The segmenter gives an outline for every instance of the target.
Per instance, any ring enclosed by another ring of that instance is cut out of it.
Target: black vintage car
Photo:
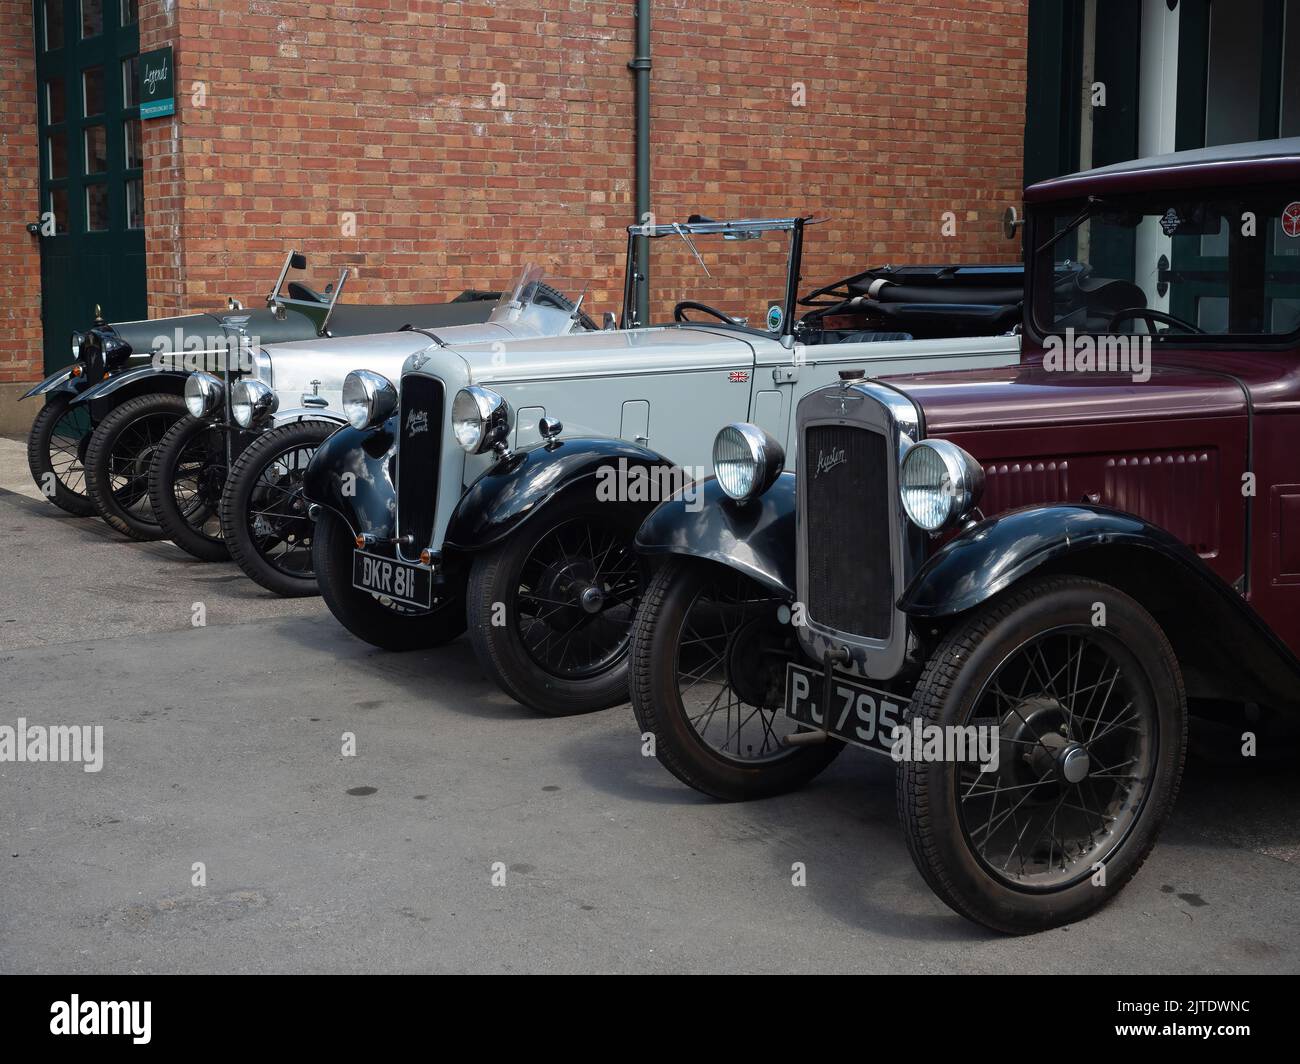
[[[134,538],[157,538],[161,533],[149,506],[147,483],[150,460],[164,433],[185,411],[181,397],[185,379],[192,368],[215,368],[229,350],[325,336],[355,336],[397,328],[404,324],[459,324],[486,320],[497,293],[466,291],[450,303],[368,306],[339,302],[347,271],[322,291],[288,277],[290,270],[306,270],[306,256],[290,251],[262,308],[246,309],[233,298],[225,310],[110,324],[98,318],[90,329],[71,338],[72,362],[29,390],[23,397],[44,397],[45,403],[34,422],[28,437],[28,468],[43,494],[62,509],[82,517],[100,513],[113,527]],[[88,477],[93,442],[95,476]]]

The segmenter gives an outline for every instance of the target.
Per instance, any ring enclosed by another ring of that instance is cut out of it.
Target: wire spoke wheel
[[[177,507],[187,524],[201,535],[218,540],[222,535],[218,509],[227,471],[224,430],[215,426],[196,434],[182,449],[172,475],[172,489]]]
[[[84,405],[67,408],[54,422],[48,444],[48,459],[50,468],[58,482],[70,491],[83,496],[86,490],[85,451],[92,427],[89,411]]]
[[[256,475],[244,517],[248,534],[261,558],[277,571],[292,577],[310,577],[313,573],[311,541],[313,525],[307,515],[308,504],[303,493],[303,478],[317,447],[293,444],[272,452]]]
[[[1091,875],[1123,841],[1141,813],[1155,771],[1158,727],[1155,703],[1126,649],[1113,634],[1081,625],[1038,634],[1011,653],[984,684],[965,723],[998,727],[1000,748],[997,769],[984,769],[973,763],[959,767],[958,815],[972,851],[990,874],[1020,889],[1060,889]]]
[[[163,438],[175,422],[175,417],[160,413],[150,413],[133,421],[119,433],[107,456],[108,475],[114,500],[126,512],[141,519],[153,520],[153,512],[149,497],[149,475],[153,458]]]
[[[630,537],[620,528],[577,517],[553,527],[534,544],[524,560],[517,586],[515,620],[517,635],[529,658],[548,674],[577,681],[604,672],[627,654],[631,624],[641,588],[640,570]]]
[[[675,677],[683,711],[689,724],[702,743],[723,759],[753,766],[791,756],[796,750],[783,744],[784,737],[800,729],[783,711],[786,664],[797,656],[790,629],[776,620],[783,601],[766,594],[756,584],[734,573],[726,573],[700,589],[688,607],[679,634]]]

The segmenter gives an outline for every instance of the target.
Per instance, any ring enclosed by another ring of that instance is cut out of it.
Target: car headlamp
[[[978,503],[984,487],[984,469],[974,457],[953,443],[940,439],[923,441],[911,447],[903,458],[900,474],[900,494],[903,507],[909,519],[921,529],[933,533],[947,528],[970,513]]]
[[[96,330],[92,329],[81,337],[78,347],[79,356],[85,368],[85,377],[88,382],[95,382],[102,378],[106,369],[104,354],[103,336]]]
[[[199,371],[189,374],[186,378],[183,391],[185,405],[190,415],[196,418],[210,418],[220,411],[224,398],[224,386],[220,379],[209,373]]]
[[[278,408],[278,395],[264,382],[254,378],[247,378],[236,381],[231,390],[231,411],[236,424],[243,429],[251,429],[267,422],[274,414]]]
[[[71,353],[74,361],[80,359],[81,355],[80,350],[84,338],[83,334],[77,331],[73,331],[70,340]]]
[[[367,370],[354,370],[345,377],[342,393],[342,401],[345,414],[353,428],[360,429],[380,425],[394,413],[398,404],[398,393],[394,385],[383,375]]]
[[[732,499],[744,503],[757,498],[773,484],[784,467],[785,455],[781,444],[764,429],[749,423],[735,423],[725,427],[716,435],[713,447],[713,467],[716,478],[723,491]]]
[[[108,334],[103,337],[103,349],[106,372],[113,373],[121,369],[126,363],[132,351],[131,345],[114,335]]]
[[[469,454],[479,454],[506,440],[510,431],[511,413],[509,403],[497,393],[479,386],[472,385],[460,390],[455,397],[452,406],[452,421],[453,433],[460,446]]]

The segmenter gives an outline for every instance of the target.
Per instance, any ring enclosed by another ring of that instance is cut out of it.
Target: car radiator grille
[[[888,452],[886,437],[879,432],[855,426],[813,425],[808,428],[801,448],[805,461],[805,518],[808,583],[806,604],[809,619],[826,628],[869,639],[886,639],[890,636],[894,594],[889,538],[894,525],[889,497]]]
[[[412,557],[431,543],[436,511],[444,405],[444,386],[440,380],[416,374],[403,377],[400,394],[400,419],[397,470],[397,530],[407,556]]]

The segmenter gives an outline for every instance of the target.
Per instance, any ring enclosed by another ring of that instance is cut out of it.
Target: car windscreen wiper
[[[1036,249],[1035,255],[1040,255],[1052,248],[1065,237],[1073,232],[1093,215],[1099,207],[1103,206],[1103,201],[1100,197],[1090,196],[1083,210],[1061,230]]]
[[[712,276],[690,236],[679,223],[672,223],[674,229],[680,237],[684,240],[705,273],[711,279]]]

